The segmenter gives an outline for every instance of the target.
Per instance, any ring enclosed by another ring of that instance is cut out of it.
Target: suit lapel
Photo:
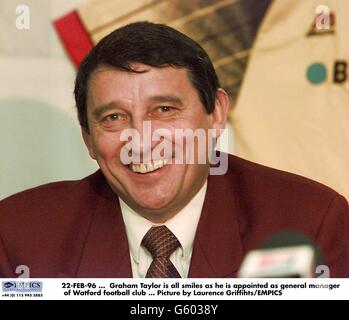
[[[240,235],[238,221],[238,212],[240,209],[234,191],[235,187],[233,181],[229,181],[229,178],[225,176],[209,176],[206,196],[201,216],[195,238],[190,268],[188,277],[195,278],[204,278],[214,277],[218,278],[225,277],[235,277],[243,257],[243,252]]]
[[[96,208],[93,213],[81,260],[77,272],[76,277],[95,277],[95,276],[108,278],[127,278],[132,277],[131,267],[128,243],[120,208],[117,196],[113,192],[100,172],[99,180],[95,187],[95,189],[98,194],[98,199]]]

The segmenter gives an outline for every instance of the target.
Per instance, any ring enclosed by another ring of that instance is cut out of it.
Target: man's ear
[[[81,131],[84,142],[88,150],[89,154],[92,159],[96,160],[96,156],[93,145],[92,141],[92,137],[91,137],[90,133],[88,133],[86,129],[82,127],[81,126]]]
[[[220,130],[225,128],[226,123],[228,115],[229,107],[230,103],[228,94],[221,88],[219,88],[216,93],[215,107],[212,113],[211,112],[212,120],[212,128],[215,129],[216,133],[216,138],[218,138],[221,134]]]

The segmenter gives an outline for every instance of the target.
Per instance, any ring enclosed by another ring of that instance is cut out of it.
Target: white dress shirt
[[[155,224],[141,216],[132,209],[120,198],[119,199],[122,214],[126,229],[130,252],[132,271],[134,278],[144,278],[153,259],[148,250],[141,246],[142,239],[152,226],[166,225],[177,238],[181,245],[171,254],[170,259],[183,279],[188,276],[194,240],[196,231],[200,217],[206,193],[207,185],[207,180],[204,185],[189,203],[179,212],[172,218],[161,224]]]

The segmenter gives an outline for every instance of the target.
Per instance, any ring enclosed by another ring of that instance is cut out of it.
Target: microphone
[[[320,251],[315,243],[307,237],[299,233],[292,231],[285,231],[274,235],[267,239],[262,245],[260,249],[251,251],[247,254],[242,263],[237,277],[244,278],[315,278],[316,267],[321,264],[322,259]]]

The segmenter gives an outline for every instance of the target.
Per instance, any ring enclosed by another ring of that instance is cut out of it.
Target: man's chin
[[[137,201],[137,206],[140,210],[145,211],[164,212],[167,210],[170,205],[171,201],[169,200],[154,200],[144,199],[144,202],[143,200],[138,198]]]
[[[174,213],[175,209],[173,205],[173,197],[169,198],[155,199],[138,197],[134,196],[133,199],[137,199],[133,206],[136,212],[150,220],[154,220],[152,218],[159,220],[167,219]]]

